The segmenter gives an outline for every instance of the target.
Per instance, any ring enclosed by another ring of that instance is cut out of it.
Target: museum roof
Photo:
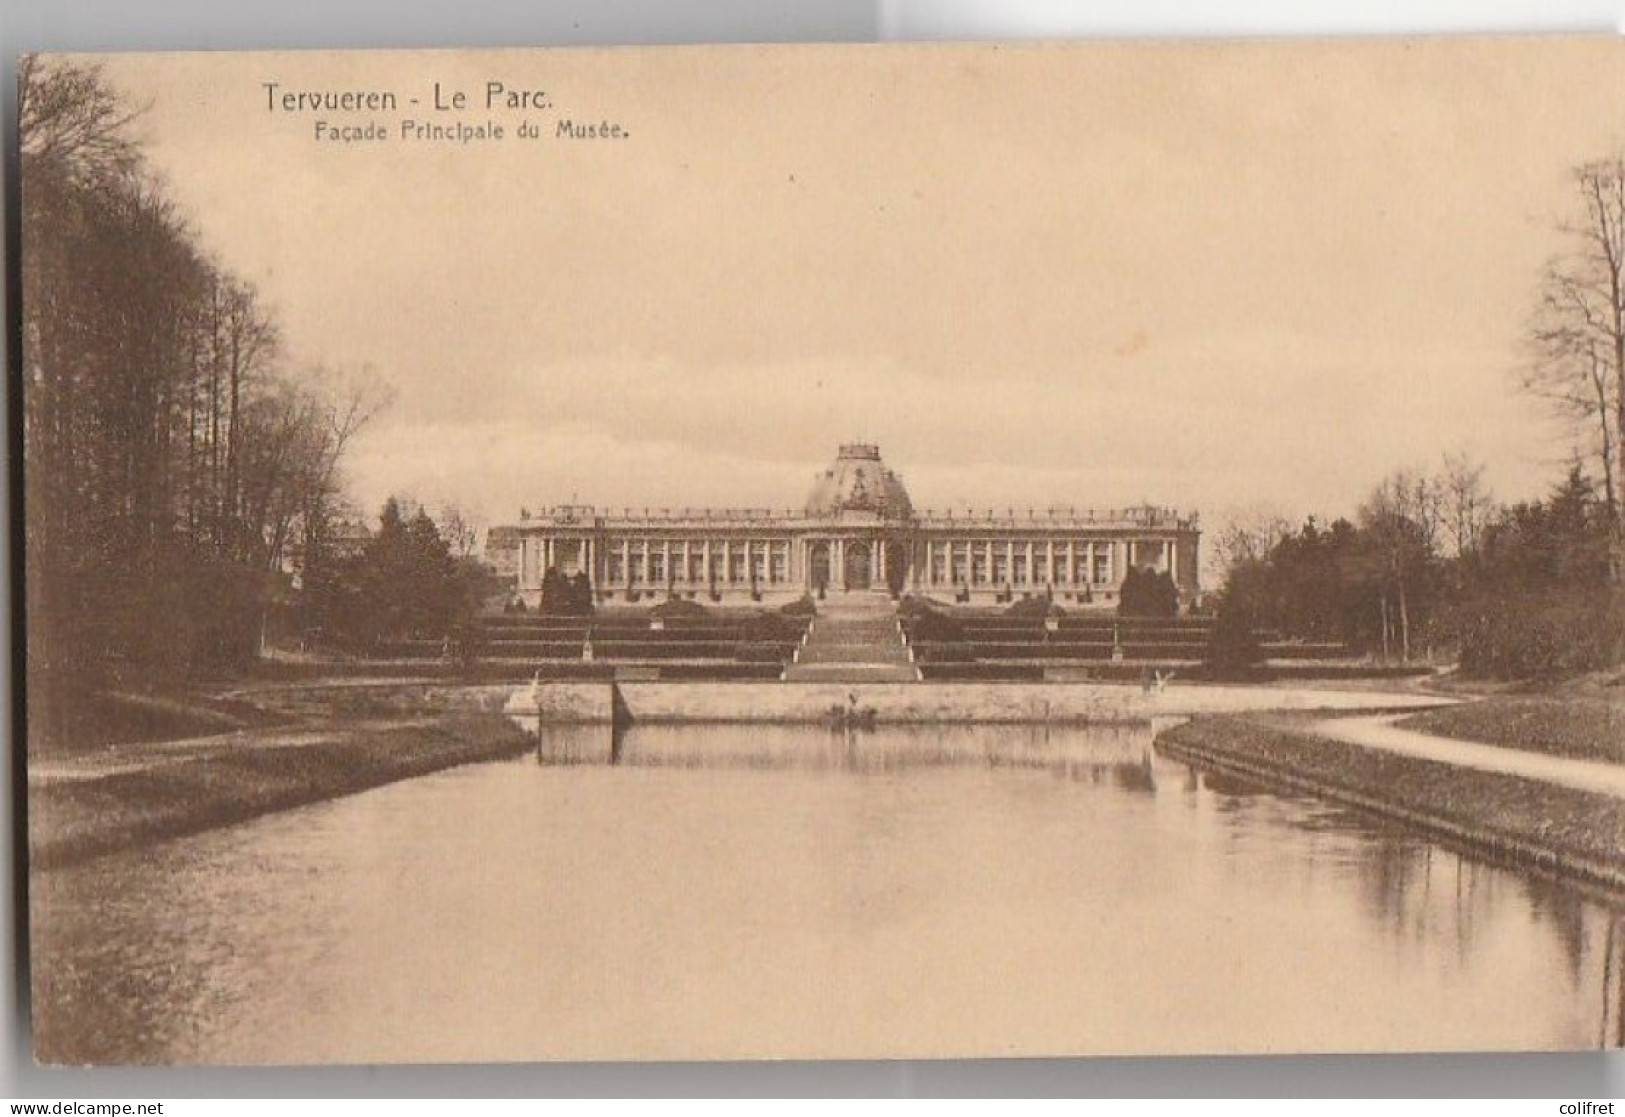
[[[840,446],[832,464],[817,474],[803,509],[675,507],[611,508],[580,504],[563,504],[521,513],[521,526],[649,528],[770,528],[829,521],[906,523],[913,528],[964,530],[1036,529],[1040,530],[1136,528],[1195,530],[1198,518],[1167,507],[1148,505],[1112,509],[1069,506],[937,509],[915,509],[901,477],[885,465],[877,444],[856,442]]]
[[[808,518],[830,518],[852,513],[876,515],[884,519],[908,519],[912,514],[912,504],[901,478],[884,464],[877,445],[866,443],[850,443],[840,447],[834,463],[816,477],[805,505],[805,513]]]

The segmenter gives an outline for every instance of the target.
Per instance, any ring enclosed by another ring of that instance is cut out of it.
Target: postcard
[[[1625,53],[1612,37],[1314,42],[836,45],[390,52],[29,55],[20,68],[29,953],[34,1054],[49,1065],[948,1058],[1617,1048],[1625,1039],[1625,157]]]

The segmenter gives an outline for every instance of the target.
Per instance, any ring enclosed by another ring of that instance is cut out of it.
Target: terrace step
[[[786,681],[916,681],[920,676],[899,628],[894,605],[884,594],[842,594],[823,605],[793,663],[784,671]]]

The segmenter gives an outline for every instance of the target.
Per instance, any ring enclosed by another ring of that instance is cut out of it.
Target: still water
[[[550,731],[533,757],[452,770],[230,828],[33,876],[37,1053],[59,1062],[298,1062],[954,1055],[1595,1047],[1617,1031],[1624,932],[1617,915],[1556,886],[1475,862],[1353,812],[1204,775],[1153,754],[1148,731],[1000,727],[895,729],[849,734],[804,728],[636,727],[612,747],[606,730]]]

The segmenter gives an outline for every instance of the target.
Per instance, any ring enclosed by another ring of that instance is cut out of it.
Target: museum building
[[[1198,598],[1198,518],[1152,506],[1107,510],[1066,507],[941,511],[914,509],[901,477],[886,466],[874,444],[842,445],[832,465],[819,473],[801,510],[676,508],[610,510],[570,503],[523,514],[518,524],[492,529],[517,546],[516,575],[520,595],[532,608],[539,602],[544,575],[552,568],[570,577],[587,571],[599,601],[654,602],[672,597],[721,604],[780,604],[808,595],[873,591],[919,594],[945,602],[994,605],[1048,594],[1064,605],[1114,607],[1123,577],[1131,567],[1170,574],[1186,606]]]

